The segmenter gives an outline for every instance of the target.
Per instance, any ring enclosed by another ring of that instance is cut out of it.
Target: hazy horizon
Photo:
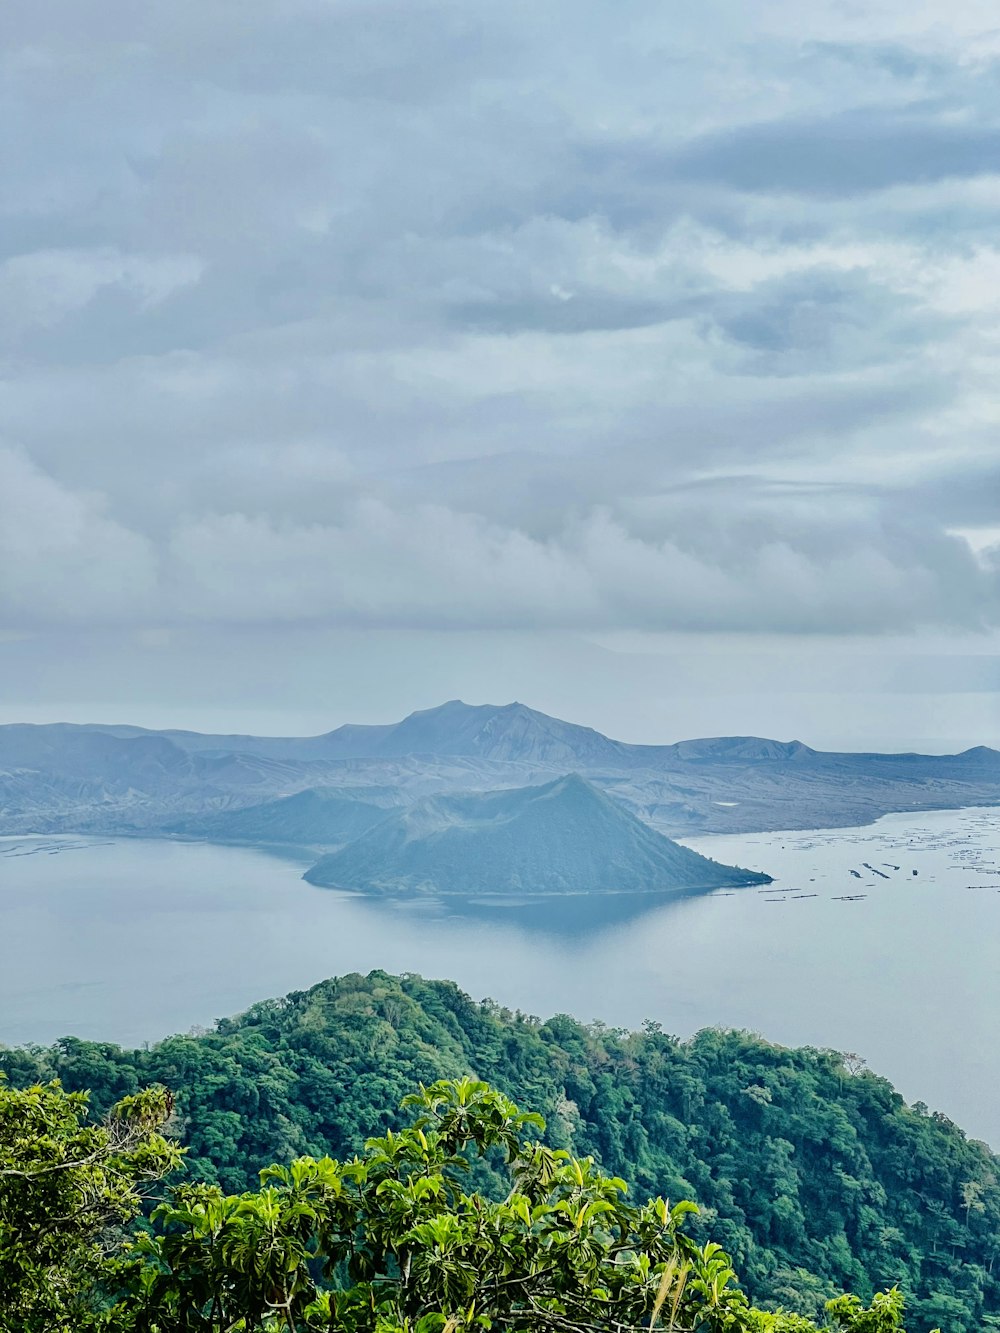
[[[218,735],[289,736],[317,736],[347,724],[390,725],[415,712],[430,710],[452,700],[441,699],[435,702],[422,703],[391,715],[370,707],[364,715],[339,716],[331,720],[320,715],[244,710],[230,713],[157,707],[139,709],[136,714],[95,713],[89,708],[54,705],[11,712],[0,707],[0,725],[23,723],[43,725],[62,723],[99,726],[131,725],[154,731],[191,731]],[[677,734],[649,733],[636,726],[623,732],[615,726],[537,706],[531,699],[482,698],[459,699],[470,706],[501,706],[517,703],[569,723],[592,727],[615,740],[636,744],[664,744],[716,736],[758,736],[785,742],[799,741],[817,750],[853,752],[917,752],[929,754],[955,753],[981,745],[991,745],[991,739],[972,739],[970,734],[949,737],[940,734],[906,739],[877,728],[853,738],[853,743],[838,742],[834,731],[820,731],[820,741],[805,734],[787,734],[765,728],[754,730],[698,728]],[[920,696],[925,705],[933,704],[951,720],[974,716],[978,710],[995,715],[995,697],[986,694]],[[859,715],[870,709],[873,716],[884,712],[884,700],[877,696],[858,696],[852,720],[857,726]],[[993,748],[1000,748],[1000,731],[990,733]],[[730,717],[739,706],[731,699],[728,703]],[[709,708],[702,716],[710,718],[719,714]]]

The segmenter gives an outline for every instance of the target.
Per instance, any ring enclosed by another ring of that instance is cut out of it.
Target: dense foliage
[[[752,1299],[818,1316],[829,1298],[846,1288],[868,1302],[878,1290],[898,1285],[906,1296],[911,1331],[939,1326],[953,1333],[1000,1325],[1000,1285],[993,1271],[1000,1246],[1000,1198],[996,1158],[942,1117],[906,1106],[888,1083],[831,1051],[781,1049],[747,1034],[711,1030],[683,1043],[648,1024],[642,1033],[627,1033],[560,1017],[545,1022],[472,1001],[451,984],[374,974],[337,979],[279,1001],[265,1003],[205,1034],[171,1038],[142,1052],[68,1039],[47,1050],[0,1052],[0,1065],[16,1083],[59,1077],[67,1088],[90,1088],[98,1111],[151,1082],[172,1088],[189,1156],[187,1178],[239,1192],[254,1186],[259,1168],[301,1156],[360,1151],[368,1135],[399,1126],[397,1104],[415,1085],[472,1074],[545,1115],[547,1146],[594,1157],[604,1171],[630,1180],[636,1198],[695,1199],[702,1210],[686,1224],[694,1244],[720,1243],[731,1256]],[[504,1176],[488,1157],[474,1167],[472,1183],[495,1199],[504,1196]]]
[[[28,1333],[70,1333],[114,1319],[112,1301],[95,1298],[95,1288],[106,1288],[117,1271],[117,1261],[107,1244],[109,1233],[134,1217],[143,1200],[142,1190],[178,1165],[180,1152],[158,1132],[169,1111],[170,1099],[163,1089],[151,1089],[122,1100],[102,1125],[88,1123],[86,1093],[64,1093],[57,1085],[14,1090],[0,1084],[0,1329]]]
[[[18,1195],[0,1217],[0,1253],[15,1280],[0,1305],[0,1328],[7,1333],[52,1330],[79,1333],[463,1333],[639,1333],[664,1320],[668,1329],[726,1333],[817,1333],[817,1325],[796,1314],[756,1311],[739,1288],[727,1256],[718,1244],[698,1245],[683,1228],[695,1205],[653,1199],[637,1206],[625,1202],[626,1183],[528,1135],[545,1124],[481,1081],[440,1081],[404,1100],[418,1112],[415,1124],[367,1142],[363,1154],[344,1162],[306,1157],[262,1171],[262,1188],[227,1198],[216,1185],[176,1186],[134,1237],[114,1236],[108,1225],[138,1211],[135,1178],[170,1169],[174,1155],[158,1132],[170,1105],[163,1088],[144,1092],[115,1106],[104,1126],[81,1127],[84,1098],[53,1085],[0,1095],[0,1179],[17,1184]],[[852,1295],[828,1302],[826,1328],[861,1333],[901,1331],[902,1295],[896,1290],[878,1294],[868,1310]],[[492,1156],[505,1174],[504,1197],[493,1199],[463,1187],[471,1162]],[[31,1254],[40,1243],[46,1257],[40,1266]]]

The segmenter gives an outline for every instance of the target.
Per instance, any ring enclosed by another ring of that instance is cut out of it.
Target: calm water
[[[570,899],[517,907],[389,907],[303,884],[300,865],[248,850],[154,841],[0,838],[0,1042],[47,1041],[68,1033],[134,1044],[212,1021],[265,997],[307,986],[330,975],[379,967],[454,979],[472,993],[543,1015],[561,1011],[631,1027],[649,1016],[681,1036],[712,1023],[751,1028],[781,1043],[828,1045],[860,1053],[912,1100],[921,1099],[1000,1148],[1000,811],[969,810],[890,816],[865,829],[702,838],[690,844],[715,859],[770,871],[776,885],[659,905],[647,898]]]

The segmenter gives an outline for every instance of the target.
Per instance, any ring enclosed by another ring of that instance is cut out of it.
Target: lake
[[[973,1136],[1000,1143],[1000,811],[972,809],[890,816],[861,829],[739,835],[685,840],[703,854],[775,875],[775,885],[673,901],[610,895],[498,906],[449,902],[396,907],[309,886],[299,878],[305,865],[254,850],[182,842],[51,837],[0,838],[0,1042],[47,1042],[66,1034],[136,1044],[190,1028],[333,975],[379,968],[453,979],[472,994],[545,1016],[559,1011],[631,1027],[650,1017],[680,1036],[716,1024],[752,1029],[782,1044],[813,1044],[857,1052],[905,1094],[949,1114]]]

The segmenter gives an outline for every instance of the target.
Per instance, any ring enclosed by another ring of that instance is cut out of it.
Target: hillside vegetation
[[[90,1089],[98,1113],[147,1084],[162,1083],[172,1091],[189,1156],[187,1178],[239,1191],[254,1185],[260,1168],[304,1154],[346,1154],[360,1149],[367,1137],[397,1125],[400,1100],[420,1083],[475,1074],[546,1118],[548,1145],[595,1158],[604,1170],[631,1182],[634,1198],[695,1199],[702,1210],[685,1225],[697,1243],[718,1242],[730,1253],[751,1298],[816,1315],[826,1299],[845,1289],[866,1299],[897,1283],[907,1298],[908,1328],[919,1333],[936,1326],[959,1333],[1000,1325],[1000,1285],[994,1272],[1000,1241],[999,1160],[943,1117],[906,1105],[889,1084],[852,1059],[825,1050],[778,1048],[750,1034],[709,1030],[684,1043],[650,1024],[637,1034],[557,1017],[544,1021],[468,999],[454,984],[376,973],[343,977],[252,1009],[204,1034],[173,1037],[140,1052],[68,1038],[49,1049],[0,1051],[0,1066],[16,1086],[57,1076],[68,1089]],[[473,1181],[489,1194],[503,1189],[495,1164],[488,1158],[477,1166]]]
[[[162,1132],[171,1122],[172,1098],[161,1086],[121,1100],[96,1124],[90,1117],[86,1093],[66,1093],[57,1082],[15,1090],[0,1086],[0,1333],[647,1333],[661,1324],[672,1333],[902,1333],[905,1299],[897,1287],[875,1295],[869,1307],[847,1292],[825,1303],[823,1328],[793,1311],[768,1312],[751,1305],[721,1245],[696,1242],[685,1223],[699,1211],[691,1201],[629,1201],[627,1184],[585,1159],[539,1141],[546,1122],[479,1080],[441,1080],[406,1097],[400,1109],[409,1121],[402,1129],[368,1139],[362,1152],[343,1161],[305,1156],[260,1171],[261,1188],[233,1196],[205,1183],[164,1184],[184,1154]],[[471,1168],[489,1161],[503,1183],[493,1196],[467,1188]],[[161,1201],[140,1221],[141,1204],[151,1193]]]

